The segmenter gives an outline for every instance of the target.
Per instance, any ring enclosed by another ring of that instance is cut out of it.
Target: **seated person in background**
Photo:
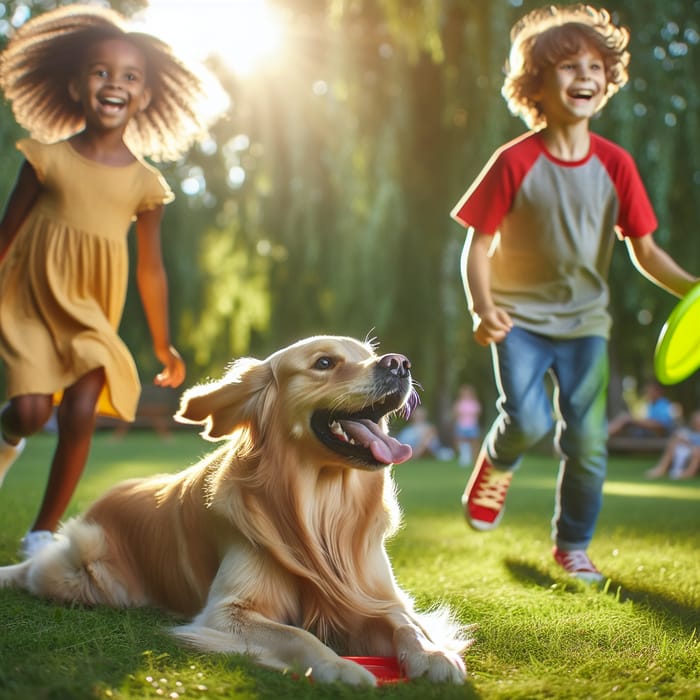
[[[425,456],[433,456],[441,460],[449,460],[455,455],[449,447],[442,446],[438,433],[437,428],[428,421],[427,413],[425,409],[419,406],[414,409],[408,424],[398,433],[397,438],[400,442],[410,445],[413,451],[413,458],[419,458]]]
[[[664,396],[663,389],[659,382],[651,381],[645,385],[644,397],[646,405],[643,417],[635,418],[629,413],[620,414],[609,422],[609,436],[622,435],[633,437],[662,437],[670,435],[676,423],[676,414],[673,403]]]
[[[669,440],[659,461],[654,468],[646,472],[645,476],[650,479],[657,479],[667,475],[671,479],[682,479],[694,477],[700,472],[700,410],[692,413],[688,426],[675,431]]]

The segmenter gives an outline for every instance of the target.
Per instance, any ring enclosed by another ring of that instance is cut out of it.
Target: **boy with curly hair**
[[[627,80],[629,31],[615,24],[606,10],[583,5],[546,7],[529,13],[511,30],[511,48],[502,92],[511,111],[532,130],[497,150],[475,182],[452,211],[452,217],[469,229],[462,257],[462,273],[477,344],[491,346],[495,378],[499,390],[498,415],[487,434],[462,498],[466,519],[473,528],[483,531],[496,528],[503,515],[507,490],[524,453],[556,426],[555,441],[561,457],[552,530],[554,560],[571,575],[586,582],[600,582],[604,578],[586,554],[601,506],[607,459],[606,399],[609,370],[607,348],[610,327],[608,273],[616,233],[626,243],[631,260],[644,276],[679,297],[685,294],[696,280],[656,245],[651,235],[658,223],[632,157],[620,147],[590,131],[590,120]],[[554,382],[553,400],[547,390],[545,376]]]

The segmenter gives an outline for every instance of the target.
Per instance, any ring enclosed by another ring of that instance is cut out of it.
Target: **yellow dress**
[[[66,140],[48,145],[26,138],[16,145],[36,171],[43,189],[0,266],[0,357],[5,365],[8,397],[30,394],[52,394],[57,404],[64,390],[94,368],[104,367],[106,383],[98,404],[98,413],[133,421],[140,392],[140,383],[132,355],[117,333],[124,306],[128,280],[127,234],[137,214],[173,200],[173,193],[157,170],[140,159],[123,167],[106,166],[81,156]]]

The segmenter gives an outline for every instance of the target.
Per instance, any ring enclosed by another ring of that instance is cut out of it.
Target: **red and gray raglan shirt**
[[[621,147],[595,134],[590,133],[590,151],[584,159],[577,161],[561,161],[548,153],[540,134],[530,132],[500,148],[492,157],[476,180],[450,214],[456,221],[483,234],[499,235],[491,260],[491,288],[494,302],[508,312],[517,326],[553,338],[573,338],[592,335],[608,337],[610,330],[608,274],[616,233],[622,237],[640,237],[655,231],[657,224],[656,217],[632,157]]]

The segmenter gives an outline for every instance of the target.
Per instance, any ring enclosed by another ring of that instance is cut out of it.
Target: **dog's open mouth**
[[[401,406],[403,396],[397,393],[385,396],[381,402],[371,405],[356,413],[332,412],[328,410],[316,410],[312,416],[311,426],[318,439],[326,446],[335,452],[365,467],[378,467],[405,462],[412,456],[412,450],[409,445],[403,444],[385,432],[379,424],[382,418],[395,411]]]

